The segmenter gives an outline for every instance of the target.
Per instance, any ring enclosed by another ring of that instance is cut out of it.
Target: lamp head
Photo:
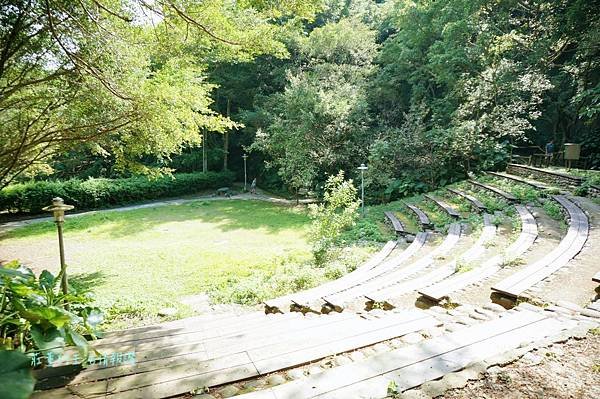
[[[43,208],[44,211],[52,212],[56,222],[64,222],[64,216],[65,212],[74,208],[74,206],[65,204],[63,199],[59,197],[52,198],[52,204],[49,206]]]
[[[368,169],[368,167],[363,163],[356,169],[363,171]]]

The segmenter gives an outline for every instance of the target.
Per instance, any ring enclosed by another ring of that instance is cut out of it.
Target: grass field
[[[157,321],[157,310],[166,307],[178,308],[180,318],[191,311],[177,300],[183,297],[208,292],[222,300],[230,299],[225,291],[240,282],[255,275],[268,276],[283,268],[310,262],[310,247],[305,238],[310,220],[302,208],[291,208],[260,201],[225,200],[221,201],[200,201],[179,205],[164,206],[120,212],[105,212],[68,219],[65,225],[65,237],[68,268],[72,284],[91,288],[96,297],[97,304],[106,311],[110,321],[107,328],[120,328]],[[0,236],[0,261],[19,259],[38,273],[45,268],[55,272],[59,270],[55,225],[50,222],[42,222],[18,229]],[[278,291],[290,288],[278,286]]]

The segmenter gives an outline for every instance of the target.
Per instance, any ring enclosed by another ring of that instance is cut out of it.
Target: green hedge
[[[159,198],[172,197],[195,193],[203,189],[227,186],[233,182],[235,175],[230,172],[209,172],[205,173],[178,174],[153,179],[145,177],[136,177],[117,179],[94,179],[84,180],[74,179],[63,181],[45,181],[11,185],[0,191],[0,210],[6,210],[10,212],[33,213],[42,213],[42,208],[50,204],[52,197],[61,196],[67,204],[74,205],[78,210],[100,208]]]

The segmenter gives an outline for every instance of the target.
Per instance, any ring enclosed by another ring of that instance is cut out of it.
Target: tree
[[[208,60],[250,60],[258,54],[276,54],[284,57],[287,49],[275,38],[287,24],[272,24],[273,18],[283,18],[293,24],[296,19],[312,18],[318,1],[267,2],[257,1],[222,2],[218,1],[167,0],[120,2],[112,0],[20,0],[0,3],[0,189],[24,171],[78,144],[86,142],[98,144],[97,152],[111,152],[121,167],[143,172],[150,171],[138,161],[145,153],[164,158],[179,151],[184,144],[198,144],[198,128],[221,132],[233,126],[232,122],[210,110],[212,86],[204,80]]]
[[[352,180],[344,180],[344,171],[340,171],[335,175],[328,177],[325,186],[325,191],[322,204],[316,205],[311,203],[310,210],[313,221],[311,226],[310,239],[313,244],[313,252],[315,259],[316,265],[323,265],[329,256],[331,250],[336,244],[342,232],[347,228],[353,225],[358,215],[357,211],[360,205],[360,201],[357,196],[357,190],[354,186]]]
[[[293,191],[303,187],[311,187],[325,180],[327,175],[336,173],[340,169],[353,170],[356,163],[365,158],[370,120],[366,98],[366,79],[372,69],[371,61],[376,52],[375,32],[357,21],[343,20],[314,30],[300,43],[299,52],[301,59],[299,67],[289,70],[287,86],[283,92],[274,94],[266,98],[259,108],[262,118],[261,134],[257,135],[254,147],[264,152],[269,158],[269,165],[274,168]]]

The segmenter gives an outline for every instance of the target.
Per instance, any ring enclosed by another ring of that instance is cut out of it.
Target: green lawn
[[[107,312],[110,320],[107,328],[119,328],[159,321],[156,314],[162,307],[176,307],[179,311],[178,317],[189,315],[190,309],[178,302],[181,297],[208,292],[222,300],[232,299],[225,292],[240,283],[258,276],[269,276],[275,273],[285,273],[285,268],[297,270],[311,259],[310,247],[306,240],[309,220],[303,208],[292,208],[259,201],[225,200],[221,201],[200,201],[179,205],[164,206],[120,212],[110,211],[68,219],[65,225],[65,235],[67,259],[72,284],[91,288],[96,297],[97,304]],[[17,229],[0,237],[0,260],[20,259],[37,272],[47,268],[54,272],[58,270],[56,233],[54,223],[44,222]],[[294,283],[278,287],[261,295],[277,294],[312,282]],[[259,298],[255,295],[245,302],[256,302]]]

